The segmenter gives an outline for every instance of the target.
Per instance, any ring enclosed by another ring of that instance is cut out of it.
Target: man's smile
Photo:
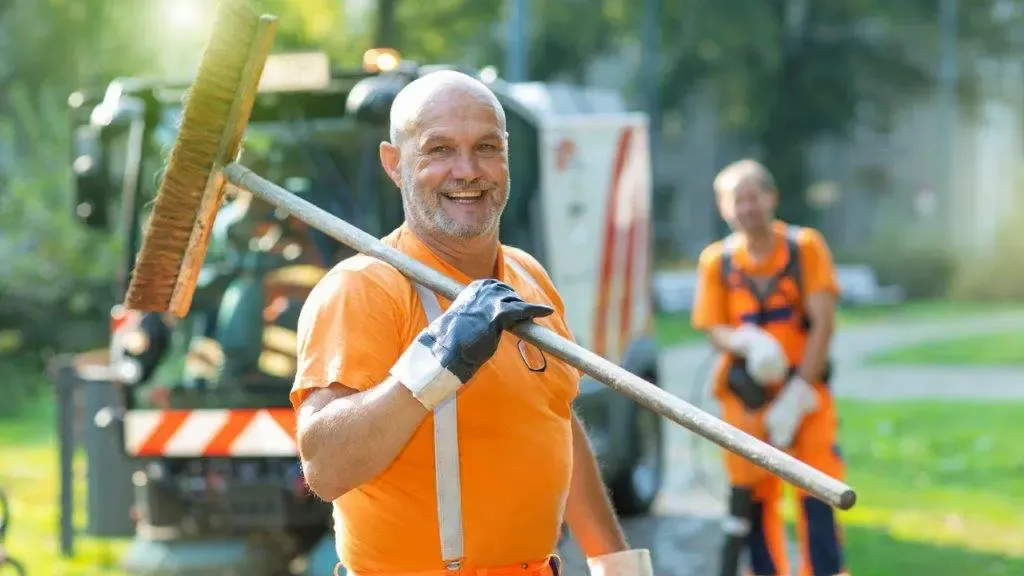
[[[462,191],[444,192],[440,194],[450,201],[460,204],[472,204],[481,200],[486,192],[479,190],[464,190]]]

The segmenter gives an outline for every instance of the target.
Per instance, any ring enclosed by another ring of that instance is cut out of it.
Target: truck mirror
[[[75,191],[75,199],[74,208],[76,217],[90,228],[107,229],[109,225],[108,212],[108,199],[111,184],[107,175],[106,166],[101,139],[101,127],[86,124],[75,129],[72,159],[72,167]]]

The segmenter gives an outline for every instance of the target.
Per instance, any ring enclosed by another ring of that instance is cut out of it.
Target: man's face
[[[442,100],[437,99],[425,106],[402,147],[399,165],[403,198],[408,218],[427,230],[458,238],[474,238],[496,230],[509,193],[509,174],[505,131],[493,107],[485,101],[466,94],[456,93]]]
[[[719,195],[719,207],[723,217],[731,226],[740,231],[750,233],[761,233],[769,229],[774,216],[776,196],[773,191],[764,190],[756,180],[748,178],[741,181],[730,191],[725,191]]]

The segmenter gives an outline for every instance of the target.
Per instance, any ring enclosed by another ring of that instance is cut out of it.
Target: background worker
[[[299,320],[298,371],[290,398],[298,413],[298,440],[303,469],[311,491],[334,504],[338,554],[354,575],[420,574],[557,575],[557,544],[563,519],[573,532],[595,576],[649,576],[653,574],[648,550],[628,550],[582,426],[572,411],[581,373],[504,330],[529,318],[569,339],[562,300],[542,266],[526,252],[499,244],[499,221],[510,191],[505,115],[488,87],[461,73],[440,70],[413,81],[398,94],[391,109],[391,140],[380,145],[382,167],[401,190],[406,222],[383,239],[387,244],[468,286],[453,303],[408,280],[391,266],[361,254],[339,263],[312,291]]]
[[[840,480],[845,470],[838,451],[836,406],[828,387],[829,373],[828,353],[834,327],[835,300],[839,294],[830,252],[821,234],[812,228],[790,226],[774,218],[779,194],[767,168],[747,158],[723,168],[713,183],[720,214],[733,230],[732,235],[705,248],[698,261],[698,284],[692,315],[693,326],[708,333],[711,343],[724,354],[715,374],[714,390],[724,421],[790,452],[793,456]],[[790,575],[782,517],[778,508],[782,493],[782,479],[726,451],[725,464],[731,488],[726,537],[722,552],[722,576],[736,576],[743,546],[749,550],[752,572],[758,576]],[[845,571],[839,529],[831,506],[801,491],[797,493],[801,575],[832,576]]]

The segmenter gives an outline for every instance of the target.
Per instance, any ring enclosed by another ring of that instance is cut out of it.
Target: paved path
[[[981,399],[986,400],[1005,399],[1024,400],[1024,369],[1018,367],[901,365],[867,366],[861,363],[868,356],[885,350],[944,338],[993,333],[1021,328],[1024,324],[1024,312],[1001,315],[991,314],[917,321],[901,325],[887,323],[846,328],[838,332],[836,341],[832,348],[837,365],[836,396],[871,401],[888,401],[919,398],[946,399]]]
[[[836,369],[835,387],[837,396],[872,401],[890,401],[920,398],[971,398],[1024,400],[1024,368],[901,366],[872,367],[861,364],[866,357],[883,350],[956,335],[983,334],[1024,327],[1024,312],[1003,315],[975,315],[950,318],[874,322],[839,329],[832,348]],[[664,489],[653,516],[627,520],[624,524],[632,545],[653,549],[657,576],[709,576],[717,573],[717,550],[721,537],[717,522],[725,510],[725,481],[717,446],[676,424],[666,421],[668,459]],[[715,415],[714,406],[706,394],[711,352],[707,344],[699,343],[667,350],[662,359],[661,373],[668,391]],[[572,541],[563,546],[567,575],[586,576],[586,567]]]
[[[896,323],[880,322],[838,329],[832,348],[832,357],[836,366],[835,388],[837,396],[867,400],[886,400],[945,397],[998,398],[1024,399],[1024,368],[973,366],[866,366],[861,363],[871,355],[889,349],[955,336],[991,333],[1022,328],[1024,324],[1024,312],[1001,315],[989,314]],[[671,392],[686,398],[693,397],[697,384],[706,384],[707,370],[699,370],[712,351],[707,344],[700,343],[670,349],[662,356],[661,371]]]

